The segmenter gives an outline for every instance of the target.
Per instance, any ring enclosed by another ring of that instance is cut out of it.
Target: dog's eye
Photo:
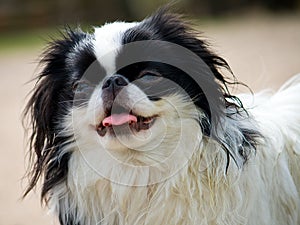
[[[144,71],[139,75],[138,79],[139,81],[147,83],[152,82],[158,82],[162,80],[162,76],[158,72],[148,71]]]
[[[73,83],[72,87],[72,91],[75,92],[84,92],[91,88],[92,85],[89,82],[80,80],[81,81],[77,81]]]

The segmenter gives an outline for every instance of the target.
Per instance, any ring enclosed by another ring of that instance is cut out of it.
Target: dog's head
[[[104,160],[104,151],[118,160],[134,165],[151,166],[156,163],[168,160],[176,164],[179,158],[186,159],[193,154],[193,150],[199,147],[203,136],[211,137],[222,144],[227,136],[219,134],[220,130],[216,128],[228,112],[234,114],[241,106],[235,97],[228,92],[226,80],[220,71],[221,68],[230,70],[225,60],[211,52],[206,42],[198,38],[199,34],[177,15],[161,10],[139,23],[129,23],[117,22],[94,28],[94,33],[86,33],[79,30],[74,31],[68,30],[63,38],[51,43],[41,62],[44,66],[27,108],[27,113],[31,113],[33,132],[31,139],[31,147],[35,152],[37,158],[29,190],[34,186],[41,174],[45,172],[44,196],[55,185],[66,178],[70,157],[77,150],[92,161],[98,156]],[[97,165],[104,162],[95,160]]]

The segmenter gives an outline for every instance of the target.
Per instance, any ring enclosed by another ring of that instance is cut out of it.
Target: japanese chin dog
[[[29,138],[30,156],[29,185],[25,195],[42,182],[41,198],[57,217],[61,225],[193,225],[242,225],[295,225],[300,223],[300,76],[295,76],[275,93],[265,91],[258,94],[231,95],[230,86],[238,84],[225,60],[213,52],[205,39],[180,16],[162,9],[140,22],[120,22],[108,23],[100,27],[95,27],[93,32],[85,32],[68,28],[61,38],[50,43],[41,60],[42,68],[25,111],[25,120],[29,122],[31,134]]]

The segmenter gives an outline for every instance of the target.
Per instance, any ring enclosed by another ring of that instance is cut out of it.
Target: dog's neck
[[[61,220],[68,224],[66,221],[70,220],[75,221],[79,224],[105,224],[109,225],[118,224],[165,224],[167,220],[171,224],[180,224],[190,222],[187,224],[199,224],[205,218],[211,220],[216,216],[213,211],[222,209],[215,206],[217,201],[224,197],[222,194],[225,189],[230,189],[224,175],[224,168],[226,164],[226,155],[217,147],[218,143],[208,143],[204,138],[201,143],[208,146],[199,146],[189,161],[174,174],[159,182],[153,183],[149,182],[149,185],[136,185],[150,179],[153,174],[157,175],[160,170],[159,168],[153,168],[146,171],[132,171],[120,168],[116,168],[110,173],[119,173],[114,175],[114,180],[118,174],[122,179],[123,184],[117,183],[103,177],[92,168],[87,166],[85,160],[80,153],[73,152],[70,165],[76,165],[76,168],[69,168],[69,171],[77,171],[75,172],[69,172],[67,183],[57,187],[51,200],[52,208],[60,214]],[[200,215],[196,218],[189,215]],[[203,199],[200,201],[194,201],[194,199]],[[215,148],[208,149],[209,145]],[[208,166],[212,164],[217,164],[213,166]],[[192,213],[191,210],[197,210]],[[207,206],[204,210],[203,206]],[[166,175],[162,173],[159,175]]]

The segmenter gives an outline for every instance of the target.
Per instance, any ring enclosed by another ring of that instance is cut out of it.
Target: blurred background
[[[28,0],[1,0],[0,7],[0,29],[4,31],[9,30],[36,28],[48,26],[53,26],[68,23],[84,23],[93,24],[102,23],[106,21],[121,20],[140,20],[168,1],[158,0],[112,0],[108,1],[100,0],[54,0],[50,1]],[[290,12],[298,10],[300,6],[299,0],[210,0],[180,0],[176,2],[176,6],[184,12],[188,12],[190,16],[199,17],[211,17],[228,16],[238,14],[249,11],[249,9],[261,9],[270,12],[278,13],[281,12]]]
[[[22,180],[25,170],[24,158],[26,153],[23,129],[21,123],[21,112],[26,101],[26,95],[33,86],[33,82],[26,83],[35,76],[39,70],[37,63],[42,50],[50,37],[57,37],[59,29],[63,28],[66,24],[73,26],[81,25],[85,30],[90,30],[90,25],[99,26],[104,23],[116,20],[124,20],[131,21],[140,20],[168,2],[161,0],[58,0],[45,1],[34,0],[0,0],[0,99],[1,103],[0,132],[0,225],[8,225],[57,224],[52,217],[46,215],[46,210],[41,209],[39,199],[39,188],[24,200],[20,199],[27,180]],[[203,32],[203,37],[209,40],[215,51],[229,62],[236,77],[250,86],[253,91],[258,91],[265,88],[271,88],[275,90],[290,77],[300,72],[300,0],[181,0],[177,0],[174,4],[175,11],[186,14],[188,18],[193,20],[196,28]],[[234,92],[241,92],[240,88]]]

